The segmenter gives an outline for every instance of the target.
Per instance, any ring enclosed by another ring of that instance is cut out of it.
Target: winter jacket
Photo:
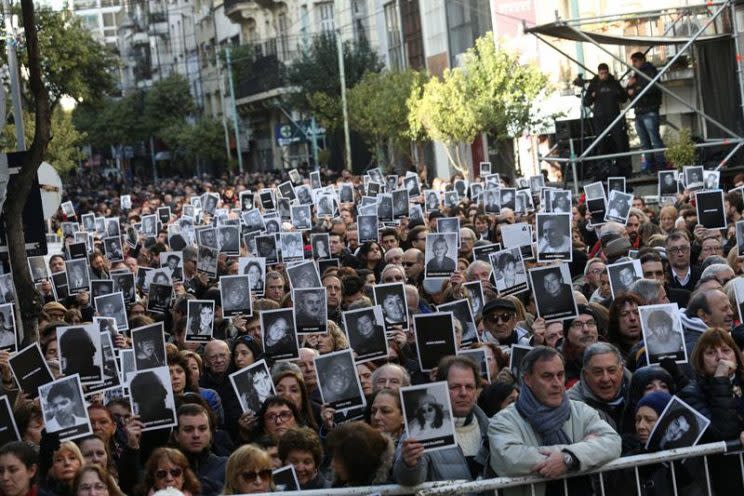
[[[222,493],[225,482],[225,476],[227,457],[219,457],[215,455],[208,450],[205,450],[198,454],[193,454],[185,453],[189,462],[189,466],[197,476],[201,485],[201,496],[216,496]]]
[[[648,90],[639,100],[634,106],[636,115],[650,112],[658,112],[660,108],[662,100],[662,91],[656,86]],[[632,87],[635,91],[633,98],[651,82],[637,73],[641,72],[650,78],[654,78],[658,73],[656,67],[650,62],[646,61],[637,69],[635,74],[636,84]]]
[[[234,440],[238,440],[238,421],[242,413],[239,401],[228,377],[230,370],[220,377],[216,376],[207,370],[200,378],[200,388],[211,389],[215,391],[219,396],[221,400],[224,413],[224,424],[226,429]]]
[[[511,477],[533,475],[532,468],[546,457],[538,451],[541,446],[541,441],[526,419],[521,416],[513,404],[494,416],[489,425],[488,432],[491,455],[491,466],[498,476]],[[570,400],[571,418],[563,425],[563,430],[572,442],[568,445],[556,445],[557,448],[569,450],[578,460],[580,471],[593,469],[619,457],[621,453],[621,438],[608,423],[601,419],[596,410],[579,401]],[[530,485],[501,490],[505,496],[526,496],[531,494]],[[545,496],[546,484],[535,484],[535,496]],[[592,438],[584,440],[590,434],[594,434]]]
[[[473,480],[467,460],[459,446],[424,453],[415,467],[409,467],[404,461],[402,455],[403,441],[408,437],[404,434],[398,443],[393,470],[394,481],[405,486],[414,486],[429,481],[456,480]],[[488,468],[489,450],[488,445],[489,441],[487,435],[489,419],[479,407],[475,406],[473,412],[474,417],[479,426],[482,439],[481,448],[474,461],[484,467],[484,475]]]
[[[632,374],[625,368],[623,374],[623,383],[621,386],[621,390],[622,401],[611,404],[598,398],[590,389],[586,382],[582,373],[579,383],[577,383],[567,392],[569,399],[583,402],[596,410],[599,414],[601,419],[605,421],[618,433],[622,432],[622,424],[623,412],[629,383]]]
[[[607,79],[601,80],[597,75],[591,80],[584,99],[584,105],[588,107],[593,105],[593,115],[596,120],[609,121],[619,115],[620,111],[620,104],[626,101],[628,97],[625,91],[618,81],[610,74]]]

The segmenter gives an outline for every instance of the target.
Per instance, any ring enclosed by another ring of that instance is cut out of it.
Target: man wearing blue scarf
[[[512,477],[516,476],[535,475],[553,479],[558,479],[572,472],[591,470],[619,457],[621,453],[621,438],[608,423],[601,419],[596,410],[581,402],[568,399],[565,389],[565,370],[563,358],[556,349],[540,346],[530,351],[521,362],[522,384],[518,401],[492,417],[488,430],[492,469],[500,476]],[[564,495],[563,481],[557,480],[544,484],[536,484],[534,494],[538,496]],[[585,478],[571,478],[568,485],[568,494],[591,494],[590,482]],[[502,490],[506,496],[518,496],[531,494],[529,485]]]

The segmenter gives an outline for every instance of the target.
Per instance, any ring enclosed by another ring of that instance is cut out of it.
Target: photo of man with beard
[[[294,289],[292,301],[295,303],[295,320],[298,333],[311,333],[326,332],[327,309],[326,300],[326,290],[323,288],[310,288],[306,289]]]

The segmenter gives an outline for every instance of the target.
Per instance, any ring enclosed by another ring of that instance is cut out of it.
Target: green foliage
[[[680,170],[685,166],[696,164],[696,150],[693,142],[691,138],[691,132],[689,128],[681,128],[676,139],[666,138],[667,148],[665,153],[666,159]]]
[[[347,92],[350,126],[368,138],[373,146],[373,152],[382,148],[390,140],[394,148],[400,151],[404,150],[408,141],[415,138],[416,133],[410,127],[407,103],[412,93],[418,94],[427,78],[423,73],[411,70],[378,73],[369,71],[357,85]]]
[[[460,155],[460,144],[472,142],[480,132],[488,132],[499,137],[516,136],[538,124],[531,111],[539,95],[545,92],[548,87],[548,78],[535,67],[519,64],[517,55],[498,48],[494,44],[493,37],[490,33],[476,41],[475,47],[466,52],[463,67],[445,71],[441,79],[433,78],[426,83],[420,93],[413,92],[408,100],[410,129],[417,133],[426,133],[430,139],[446,144],[451,163],[459,171],[466,174],[467,170]]]
[[[204,118],[193,124],[183,121],[175,123],[162,131],[163,139],[172,151],[173,158],[176,163],[182,163],[190,166],[195,164],[199,159],[221,163],[226,161],[224,134],[224,129],[220,120],[209,118]]]
[[[338,62],[338,55],[335,37],[332,33],[324,33],[315,38],[309,50],[305,52],[287,69],[287,82],[299,90],[292,95],[292,103],[296,108],[313,113],[321,125],[330,131],[337,129],[342,122],[340,101],[341,89]],[[347,41],[343,45],[343,58],[347,88],[352,88],[369,72],[379,72],[383,65],[377,53],[364,41],[355,44]]]
[[[58,107],[52,112],[51,123],[51,140],[44,156],[44,160],[48,162],[62,175],[77,167],[78,161],[85,158],[80,147],[86,142],[86,134],[79,131],[74,125],[71,113]],[[17,149],[17,144],[14,124],[8,124],[3,128],[1,148],[5,151],[13,151]],[[35,120],[33,115],[24,111],[24,133],[27,144],[32,141],[35,129]]]
[[[167,129],[182,122],[195,111],[195,104],[190,92],[189,82],[184,76],[174,73],[167,78],[156,82],[144,95],[144,110],[142,120],[142,126],[147,133],[163,139],[167,133]]]
[[[115,86],[115,75],[118,64],[117,57],[107,48],[93,38],[88,30],[82,26],[81,20],[67,12],[56,12],[49,9],[36,9],[36,18],[43,79],[50,94],[50,102],[53,110],[63,96],[67,95],[79,102],[85,102],[97,100],[112,92]],[[18,50],[19,61],[21,65],[28,67],[27,50]],[[5,63],[7,56],[3,49],[0,59]],[[22,21],[19,6],[14,11]]]
[[[106,147],[110,145],[128,144],[133,145],[147,138],[148,134],[143,126],[144,100],[144,92],[136,91],[120,99],[110,98],[93,104],[85,103],[76,107],[73,116],[73,121],[77,128],[86,133],[90,144],[97,147]]]

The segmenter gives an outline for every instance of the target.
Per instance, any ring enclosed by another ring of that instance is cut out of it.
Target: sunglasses
[[[513,315],[510,313],[504,313],[502,314],[495,314],[490,316],[489,319],[491,322],[500,323],[506,323],[510,321]]]
[[[418,409],[422,412],[434,412],[435,410],[434,406],[428,405],[427,406],[423,406]]]
[[[173,469],[165,470],[161,469],[156,471],[155,475],[157,479],[165,479],[169,473],[174,478],[182,476],[182,468],[171,468]]]
[[[258,477],[262,480],[267,480],[271,478],[272,474],[272,469],[263,469],[263,470],[251,472],[246,471],[240,474],[244,481],[248,482],[255,481]]]

